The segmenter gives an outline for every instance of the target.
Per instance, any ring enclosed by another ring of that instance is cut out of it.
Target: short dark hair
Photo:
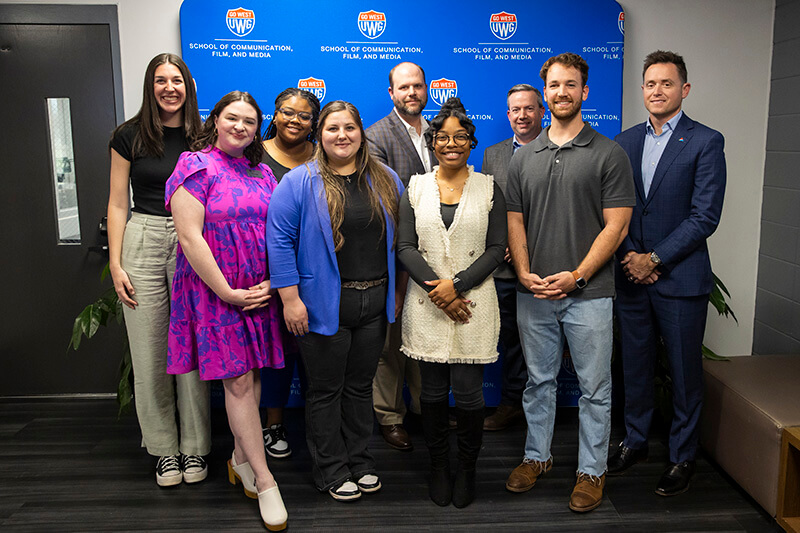
[[[587,63],[580,55],[572,53],[566,52],[550,58],[544,63],[540,71],[540,78],[546,83],[547,74],[550,67],[554,64],[560,64],[565,67],[572,67],[578,69],[582,76],[582,86],[586,86],[588,79],[589,67]]]
[[[535,92],[536,96],[539,107],[544,107],[541,92],[536,88],[529,84],[521,83],[523,84],[517,84],[512,87],[509,90],[507,94],[507,102],[511,95],[518,92]]]
[[[464,107],[459,98],[453,97],[446,101],[437,115],[430,122],[429,127],[424,133],[427,147],[433,151],[434,137],[442,127],[447,118],[454,117],[458,119],[461,126],[466,129],[470,139],[470,148],[473,149],[477,146],[478,142],[475,136],[476,127],[467,115]]]
[[[396,65],[390,70],[389,75],[389,87],[393,89],[393,75],[396,69],[400,66],[404,64],[408,64],[416,66],[422,74],[423,78],[423,82],[427,84],[424,70],[421,66],[415,63],[405,61],[407,62],[402,62]]]
[[[244,149],[244,155],[248,160],[251,168],[256,167],[261,161],[264,151],[262,144],[261,134],[261,130],[263,118],[261,110],[253,97],[248,92],[238,91],[232,91],[224,96],[216,104],[206,120],[202,130],[195,141],[191,146],[191,151],[198,151],[205,150],[214,145],[218,136],[215,120],[228,105],[238,101],[242,101],[252,106],[256,112],[257,116],[257,121],[255,133],[253,141]]]
[[[312,110],[312,116],[311,131],[306,140],[313,143],[315,139],[315,133],[320,112],[320,102],[314,94],[308,91],[297,88],[289,87],[277,95],[275,102],[275,112],[273,112],[273,117],[266,129],[263,135],[264,140],[270,139],[276,136],[277,132],[277,128],[274,123],[274,115],[285,101],[293,97],[297,97],[306,100]]]
[[[644,61],[644,65],[642,73],[643,80],[646,72],[651,65],[662,63],[670,63],[676,66],[681,83],[683,84],[687,83],[688,78],[686,66],[683,57],[671,51],[667,51],[657,50],[647,55]]]

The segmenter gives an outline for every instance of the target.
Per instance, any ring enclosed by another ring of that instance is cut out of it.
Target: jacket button
[[[419,300],[418,298],[418,303],[420,304],[424,304],[424,300],[420,298]]]
[[[647,216],[649,214],[648,210],[644,209],[642,213],[643,216]]]
[[[468,252],[469,257],[470,256],[474,256],[475,252],[476,251],[472,250]]]
[[[469,304],[471,308],[475,308],[477,304],[476,302],[472,301],[473,302],[469,302],[471,303]]]

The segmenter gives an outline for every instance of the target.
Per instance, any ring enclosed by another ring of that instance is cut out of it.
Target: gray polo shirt
[[[529,251],[530,271],[544,277],[558,272],[575,270],[587,254],[596,237],[604,227],[603,208],[634,207],[635,195],[632,168],[627,155],[617,143],[597,132],[587,123],[576,137],[562,146],[558,146],[549,140],[549,127],[534,141],[516,151],[509,164],[506,197],[508,211],[523,213]],[[610,260],[590,279],[586,289],[572,291],[569,296],[584,299],[614,296],[613,264]],[[520,292],[529,292],[518,283],[517,288]]]

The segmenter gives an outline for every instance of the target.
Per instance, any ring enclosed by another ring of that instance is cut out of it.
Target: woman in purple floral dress
[[[166,206],[172,210],[180,244],[174,281],[169,334],[168,373],[179,374],[198,369],[202,380],[222,379],[226,408],[236,447],[228,464],[230,482],[242,482],[246,496],[258,499],[262,519],[269,530],[283,530],[286,526],[287,514],[276,483],[267,466],[260,425],[260,367],[282,368],[284,363],[279,325],[281,318],[278,308],[270,305],[271,291],[266,259],[265,231],[267,211],[276,180],[269,168],[260,163],[263,150],[260,137],[262,113],[249,93],[234,91],[221,99],[212,110],[192,150],[182,154],[166,187]]]

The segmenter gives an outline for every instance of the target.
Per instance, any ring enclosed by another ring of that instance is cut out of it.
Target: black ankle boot
[[[448,419],[449,403],[446,399],[445,401],[432,403],[420,402],[422,427],[426,443],[430,454],[431,468],[431,479],[429,487],[429,494],[432,501],[440,506],[448,506],[452,499],[452,484],[450,471],[449,450],[449,423]]]
[[[483,408],[471,410],[456,409],[458,425],[457,433],[458,451],[458,459],[459,463],[455,478],[452,497],[453,506],[460,508],[468,506],[475,498],[476,464],[482,442],[484,412]]]

